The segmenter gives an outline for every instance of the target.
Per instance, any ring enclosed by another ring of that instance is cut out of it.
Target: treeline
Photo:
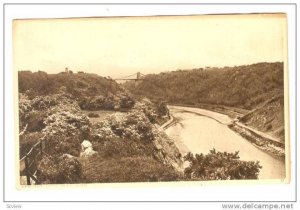
[[[69,94],[78,102],[82,109],[90,110],[107,109],[111,110],[123,108],[130,108],[134,105],[134,101],[124,89],[117,84],[114,80],[99,76],[95,74],[79,73],[64,72],[56,74],[49,74],[41,71],[37,72],[25,71],[20,71],[18,74],[19,93],[25,94],[31,99],[32,99],[38,96],[44,96],[63,92]]]
[[[147,97],[153,100],[163,100],[172,103],[188,104],[195,105],[199,103],[213,104],[220,105],[237,107],[251,110],[274,96],[283,95],[283,62],[277,62],[275,63],[260,63],[249,65],[231,67],[215,68],[203,68],[188,70],[180,70],[148,75],[141,81],[135,84],[131,81],[124,84],[127,89],[137,96],[143,97]]]
[[[61,87],[65,87],[69,93],[74,93],[79,92],[83,94],[89,95],[110,94],[108,93],[114,94],[121,90],[121,87],[113,80],[102,77],[95,74],[83,73],[69,73],[63,72],[56,74],[48,74],[42,71],[35,72],[27,71],[19,71],[18,76],[19,92],[23,93],[26,91],[30,91],[33,96],[33,94],[40,95],[45,95],[50,94],[57,93]]]

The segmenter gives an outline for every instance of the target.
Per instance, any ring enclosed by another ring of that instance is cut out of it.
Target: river
[[[214,148],[218,151],[223,152],[232,152],[239,151],[240,160],[253,161],[259,161],[262,168],[259,175],[259,179],[285,179],[285,163],[262,151],[253,145],[248,141],[226,126],[232,121],[228,116],[218,113],[202,109],[176,106],[169,106],[170,112],[178,121],[175,125],[166,129],[166,133],[171,137],[175,139],[182,153],[187,153],[187,152],[208,154],[210,150]]]

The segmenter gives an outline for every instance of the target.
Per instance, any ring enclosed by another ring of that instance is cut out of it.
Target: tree
[[[167,107],[166,102],[160,102],[158,105],[157,109],[158,113],[160,116],[164,116],[170,113],[169,112],[169,111]]]
[[[224,180],[247,179],[258,179],[259,172],[262,167],[260,166],[259,162],[249,161],[243,161],[239,160],[238,152],[232,153],[222,152],[218,152],[214,149],[209,151],[211,152],[207,155],[199,154],[193,155],[192,153],[188,153],[184,158],[186,161],[190,162],[190,166],[185,169],[184,173],[185,177],[189,179],[200,180]]]

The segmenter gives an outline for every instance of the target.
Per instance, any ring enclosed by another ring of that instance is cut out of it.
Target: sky
[[[63,72],[66,67],[74,72],[81,71],[117,78],[139,72],[143,74],[156,73],[181,69],[187,69],[211,67],[235,66],[263,62],[271,62],[284,61],[286,36],[286,16],[282,14],[260,15],[215,15],[148,17],[91,18],[51,19],[13,20],[13,62],[15,71],[26,70],[36,71],[40,70],[49,73]]]

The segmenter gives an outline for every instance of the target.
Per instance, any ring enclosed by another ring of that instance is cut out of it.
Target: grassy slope
[[[159,162],[148,156],[135,156],[131,157],[109,158],[103,159],[95,156],[88,159],[82,160],[83,166],[84,178],[85,182],[90,183],[96,183],[127,182],[135,182],[164,181],[174,181],[179,179],[179,174],[173,169]]]

